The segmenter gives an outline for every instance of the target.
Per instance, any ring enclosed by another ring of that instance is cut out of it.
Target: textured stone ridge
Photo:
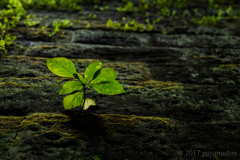
[[[1,148],[7,152],[2,156],[7,159],[15,159],[17,154],[20,159],[28,159],[30,154],[35,159],[52,158],[60,158],[62,153],[66,159],[76,157],[83,160],[87,155],[98,154],[104,154],[106,159],[114,159],[117,155],[117,159],[123,159],[131,155],[137,158],[149,158],[156,159],[159,157],[167,157],[170,152],[173,159],[177,158],[178,150],[172,148],[167,144],[171,141],[173,142],[177,140],[171,135],[174,130],[169,127],[174,127],[171,120],[166,118],[159,118],[129,115],[106,114],[94,115],[95,114],[88,115],[76,116],[72,115],[68,116],[60,114],[44,113],[36,113],[29,116],[22,117],[4,116],[0,116],[1,122],[1,134],[3,135],[1,139]],[[159,139],[151,144],[148,143],[150,139]],[[168,150],[168,154],[160,150]],[[15,135],[16,139],[10,135]],[[149,150],[153,153],[149,155]],[[118,144],[113,146],[112,144]]]
[[[37,19],[44,19],[39,23],[48,27],[43,33],[39,26],[25,27],[23,20],[10,33],[18,39],[6,49],[8,55],[0,57],[0,160],[66,160],[71,159],[92,160],[96,154],[101,160],[177,160],[196,159],[211,160],[215,158],[210,155],[217,152],[223,154],[216,156],[222,160],[239,160],[240,126],[240,76],[239,19],[221,19],[217,26],[201,26],[191,23],[190,17],[164,17],[160,23],[156,23],[156,28],[151,31],[138,32],[130,31],[124,31],[123,27],[115,31],[106,27],[107,20],[112,19],[116,22],[122,23],[122,17],[129,19],[136,19],[138,23],[145,23],[146,12],[128,13],[119,13],[114,7],[105,12],[93,8],[94,4],[87,4],[82,14],[66,11],[27,10],[27,14],[35,15]],[[78,73],[83,75],[87,66],[92,63],[98,61],[102,61],[102,68],[113,68],[117,73],[117,80],[127,93],[111,96],[99,94],[91,87],[87,92],[87,97],[92,99],[97,103],[79,116],[80,106],[66,111],[63,106],[63,99],[66,95],[59,95],[62,85],[73,78],[58,77],[49,70],[46,64],[46,59],[55,57],[64,57],[70,59],[74,64]],[[54,20],[62,20],[68,18],[73,22],[73,26],[61,28],[59,33],[49,38],[47,33],[51,31],[51,25]],[[199,11],[197,15],[216,14],[218,10],[207,8],[208,4],[194,3],[190,2],[188,9],[191,14],[195,14],[194,7],[198,5]],[[148,17],[151,21],[157,18],[156,10],[151,9]],[[98,18],[92,19],[88,17],[89,13],[96,14]],[[184,9],[177,9],[177,12],[182,13]],[[228,3],[218,5],[227,7]],[[88,22],[91,26],[86,29]],[[162,33],[167,30],[167,34]]]

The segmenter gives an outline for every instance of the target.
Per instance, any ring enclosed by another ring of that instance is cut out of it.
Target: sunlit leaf
[[[91,84],[97,84],[102,82],[100,81],[111,81],[115,80],[115,79],[117,75],[117,71],[116,73],[113,69],[109,68],[103,68],[99,70],[95,73],[92,81]]]
[[[80,82],[76,81],[69,81],[67,82],[63,85],[59,94],[59,95],[64,94],[71,93],[76,90],[80,90],[84,87],[83,86]]]
[[[80,80],[82,84],[85,84],[85,80],[82,76],[82,74],[81,76],[78,72],[77,74],[73,74],[73,75],[76,79]]]
[[[83,92],[81,91],[79,91],[79,92],[65,96],[63,102],[64,108],[67,109],[71,109],[76,107],[80,105],[81,104]]]
[[[62,57],[55,57],[57,58],[53,58],[47,59],[47,63],[48,69],[58,76],[67,77],[76,78],[72,75],[75,74],[76,74],[76,69],[74,63],[70,60],[66,58]]]
[[[126,93],[120,83],[115,80],[109,82],[107,81],[102,81],[101,83],[95,84],[90,85],[99,93],[109,95],[113,95],[117,94]]]
[[[92,105],[96,106],[94,105],[96,105],[94,101],[92,99],[88,98],[86,98],[85,101],[85,103],[83,99],[82,101],[82,105],[84,110],[86,110]],[[83,102],[84,103],[84,107],[83,104]]]
[[[100,69],[102,64],[101,62],[95,62],[91,64],[86,68],[84,76],[86,82],[90,81],[93,77],[96,71]]]

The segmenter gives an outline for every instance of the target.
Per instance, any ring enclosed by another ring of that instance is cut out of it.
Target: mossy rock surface
[[[195,24],[191,20],[194,16],[199,19],[203,16],[218,14],[218,8],[208,8],[208,3],[194,2],[187,2],[188,7],[178,8],[176,4],[170,7],[171,11],[178,10],[175,16],[163,16],[159,23],[153,24],[152,21],[159,17],[157,8],[152,7],[143,11],[121,13],[117,11],[117,5],[122,1],[105,1],[97,4],[96,8],[93,3],[81,4],[84,9],[80,14],[79,11],[34,9],[30,8],[26,9],[26,13],[36,17],[31,18],[40,24],[27,28],[22,17],[16,28],[7,31],[13,36],[17,37],[11,46],[6,47],[5,54],[0,57],[0,160],[14,160],[71,159],[92,160],[96,154],[101,160],[157,160],[214,159],[213,154],[222,160],[239,160],[240,128],[240,96],[240,45],[239,18],[233,19],[225,11],[230,4],[236,12],[240,2],[235,1],[221,2],[215,3],[224,10],[223,17],[216,26],[206,26]],[[59,95],[62,85],[72,79],[56,76],[47,68],[46,59],[56,57],[65,57],[73,61],[78,73],[83,75],[87,66],[95,61],[102,61],[102,68],[113,68],[117,73],[117,80],[127,93],[111,96],[99,94],[92,88],[87,91],[87,97],[93,99],[97,105],[79,115],[80,107],[69,110],[65,110],[63,106],[64,95]],[[129,30],[124,32],[124,23],[122,17],[148,27],[146,21],[148,17],[152,25],[156,26],[151,30],[138,31]],[[59,32],[52,36],[48,35],[54,31],[52,21],[70,20],[74,25],[67,27],[62,27]],[[107,20],[111,18],[114,23],[120,23],[121,27],[116,30],[106,27]],[[185,9],[189,11],[190,15],[182,16]],[[99,9],[107,5],[110,5],[109,9]],[[95,14],[96,18],[89,17],[89,13]],[[46,30],[41,30],[41,25],[47,26]],[[138,6],[138,1],[132,1],[134,5]],[[198,12],[193,10],[198,6]]]

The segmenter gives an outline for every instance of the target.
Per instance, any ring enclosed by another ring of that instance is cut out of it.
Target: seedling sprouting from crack
[[[66,58],[62,57],[53,58],[47,59],[47,63],[48,69],[58,76],[74,78],[79,81],[69,81],[64,84],[61,89],[60,94],[58,95],[72,93],[64,97],[63,104],[65,109],[71,109],[81,105],[81,109],[80,114],[82,109],[87,110],[90,105],[96,105],[94,101],[90,98],[86,98],[86,89],[92,87],[99,93],[109,95],[113,95],[117,94],[126,93],[120,83],[115,80],[117,73],[113,69],[109,68],[101,68],[102,62],[95,62],[91,64],[86,68],[85,72],[84,77],[77,72],[74,63],[70,60]]]

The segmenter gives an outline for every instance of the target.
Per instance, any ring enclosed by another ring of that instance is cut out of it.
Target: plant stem
[[[84,87],[83,90],[83,98],[84,102],[82,106],[81,107],[80,113],[79,113],[80,115],[82,111],[85,104],[85,100],[86,96],[85,91],[85,85],[82,87]]]

